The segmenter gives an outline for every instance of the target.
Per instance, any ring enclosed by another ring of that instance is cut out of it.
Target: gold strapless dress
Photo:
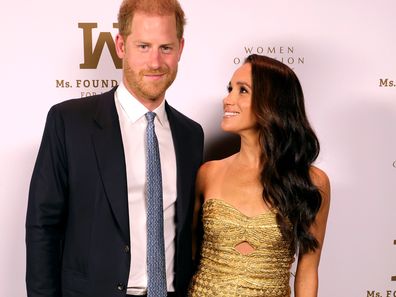
[[[290,268],[295,256],[290,248],[290,243],[285,241],[280,232],[275,213],[269,211],[254,217],[248,217],[226,202],[218,199],[207,199],[203,205],[203,215],[204,235],[201,253],[201,261],[197,272],[194,276],[190,285],[189,296],[220,297],[242,296],[247,297],[290,297]],[[244,255],[237,251],[234,247],[243,242],[248,242],[255,251]]]

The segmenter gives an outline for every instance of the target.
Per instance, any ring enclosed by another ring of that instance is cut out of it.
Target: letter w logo
[[[396,281],[396,276],[392,276],[391,279],[391,281]],[[396,245],[396,240],[394,240],[394,245]]]
[[[97,23],[78,23],[79,28],[83,29],[84,49],[84,63],[80,64],[80,69],[96,69],[98,65],[103,49],[106,43],[108,49],[110,53],[114,64],[117,69],[122,69],[122,61],[118,57],[116,53],[114,40],[110,32],[102,32],[100,33],[96,44],[93,50],[92,29],[97,28]],[[118,28],[118,24],[113,22],[113,28]]]

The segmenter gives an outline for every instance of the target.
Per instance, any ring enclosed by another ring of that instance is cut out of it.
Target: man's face
[[[150,109],[159,105],[164,98],[166,91],[176,77],[178,64],[182,51],[184,43],[183,39],[179,40],[177,37],[175,15],[163,16],[149,15],[138,12],[134,14],[131,26],[131,32],[126,38],[117,34],[116,41],[116,47],[118,56],[123,60],[123,81],[129,91],[143,104]]]

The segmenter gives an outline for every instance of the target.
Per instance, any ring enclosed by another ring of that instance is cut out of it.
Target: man
[[[116,50],[123,63],[123,78],[120,86],[104,94],[87,98],[70,100],[53,106],[49,112],[42,141],[31,182],[26,224],[27,266],[27,291],[29,297],[42,296],[64,297],[79,296],[101,297],[132,296],[185,296],[192,272],[191,253],[191,226],[195,177],[202,160],[203,132],[200,126],[168,105],[164,98],[167,89],[176,77],[177,67],[184,45],[183,32],[184,14],[177,0],[124,0],[119,11],[119,33],[116,38]]]

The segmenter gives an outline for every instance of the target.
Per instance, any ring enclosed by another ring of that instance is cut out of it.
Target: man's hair
[[[177,0],[124,0],[121,5],[118,16],[119,32],[123,37],[127,37],[131,32],[131,26],[133,17],[136,12],[140,12],[145,13],[149,15],[161,15],[159,16],[175,15],[177,35],[178,39],[182,39],[184,31],[184,26],[186,22],[185,15],[183,10]]]

